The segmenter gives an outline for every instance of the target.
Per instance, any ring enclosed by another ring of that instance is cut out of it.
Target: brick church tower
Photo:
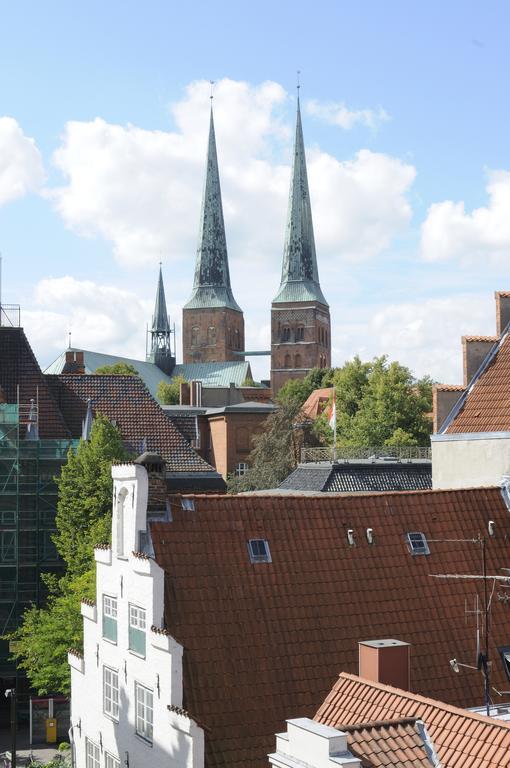
[[[202,205],[194,281],[192,296],[183,309],[183,363],[203,362],[242,361],[245,357],[235,353],[245,350],[243,313],[234,298],[231,288],[221,194],[216,147],[213,114],[211,108],[206,174]]]
[[[316,256],[299,101],[298,97],[296,133],[281,281],[280,287],[271,307],[271,383],[274,396],[288,379],[303,378],[313,367],[329,367],[331,363],[331,328],[329,307],[320,287]]]

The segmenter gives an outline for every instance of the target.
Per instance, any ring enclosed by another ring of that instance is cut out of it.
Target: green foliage
[[[332,369],[323,369],[315,368],[310,371],[304,379],[289,379],[279,391],[276,399],[278,403],[283,404],[293,401],[302,406],[314,390],[331,386],[333,373]]]
[[[83,598],[95,599],[95,568],[73,579],[65,577],[58,582],[56,587],[58,593],[50,594],[46,608],[42,609],[32,606],[25,611],[22,624],[10,638],[16,641],[15,657],[20,668],[25,670],[32,686],[41,695],[56,692],[68,695],[70,691],[70,673],[67,661],[67,654],[70,647],[82,648],[83,639],[83,621],[80,611],[80,603]]]
[[[429,413],[432,407],[432,381],[428,376],[416,381],[408,368],[396,362],[389,363],[385,355],[368,362],[362,362],[357,356],[334,371],[332,379],[336,390],[337,432],[338,445],[367,446],[428,445],[431,428]],[[316,423],[314,432],[326,442],[332,443],[332,431],[327,424],[326,412]]]
[[[186,383],[186,379],[182,376],[176,376],[168,383],[162,380],[159,384],[157,389],[156,396],[159,402],[164,405],[178,405],[180,402],[180,387],[181,383]]]
[[[110,540],[112,486],[111,469],[112,461],[128,459],[129,455],[124,448],[119,431],[104,417],[98,415],[94,421],[89,442],[81,440],[75,454],[71,449],[57,482],[59,492],[56,518],[57,532],[54,537],[57,548],[67,565],[67,574],[59,580],[54,574],[46,574],[43,579],[49,593],[46,608],[32,606],[25,611],[21,625],[8,639],[15,641],[14,657],[21,668],[25,670],[32,686],[42,695],[53,692],[68,694],[70,687],[70,673],[67,661],[67,652],[70,647],[81,647],[83,639],[83,622],[80,612],[81,598],[95,599],[95,564],[93,554],[94,544]]]
[[[80,441],[76,453],[70,450],[67,461],[57,479],[58,491],[58,501],[56,519],[57,532],[53,538],[58,551],[67,564],[67,575],[71,577],[85,572],[94,564],[93,551],[95,545],[110,540],[111,530],[111,503],[113,483],[111,476],[111,462],[125,460],[130,457],[123,445],[120,433],[105,417],[98,415],[94,420],[89,441]]]
[[[292,399],[282,403],[278,409],[269,415],[265,423],[264,431],[253,439],[254,447],[249,458],[250,469],[243,477],[230,477],[227,482],[228,490],[231,493],[277,487],[297,464],[298,447],[294,427],[299,420],[301,405]]]
[[[138,376],[139,372],[132,365],[122,361],[120,361],[113,364],[106,364],[97,368],[94,374],[101,375],[121,375]]]
[[[261,388],[262,384],[258,382],[255,382],[252,377],[249,377],[245,378],[241,385],[243,387],[252,387]]]

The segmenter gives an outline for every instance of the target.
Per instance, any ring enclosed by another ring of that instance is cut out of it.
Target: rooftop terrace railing
[[[20,327],[20,305],[14,304],[5,304],[1,303],[0,306],[0,326],[13,327]]]
[[[431,460],[431,447],[409,446],[374,447],[370,446],[342,446],[336,448],[336,461],[377,460],[400,461],[425,460]],[[320,447],[305,447],[301,449],[301,463],[333,462],[333,446],[322,446]]]

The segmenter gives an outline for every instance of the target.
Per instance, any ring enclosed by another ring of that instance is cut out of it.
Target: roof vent
[[[354,532],[353,529],[348,529],[347,532],[347,536],[348,542],[350,546],[354,546],[355,544]]]
[[[374,539],[373,530],[372,528],[367,528],[366,531],[366,537],[369,544],[371,545],[374,543]]]
[[[251,563],[272,563],[268,541],[264,539],[250,539],[248,542],[248,550]]]
[[[429,555],[430,552],[425,534],[422,532],[407,532],[407,542],[409,550],[412,555]]]

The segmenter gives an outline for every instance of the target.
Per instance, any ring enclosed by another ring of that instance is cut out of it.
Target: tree
[[[106,364],[97,368],[94,374],[101,375],[118,375],[139,376],[139,372],[131,364],[121,361],[111,364]]]
[[[176,405],[180,404],[180,387],[181,383],[186,383],[186,379],[180,375],[172,378],[172,380],[168,383],[162,380],[158,386],[156,396],[159,402],[164,405]]]
[[[40,694],[57,693],[69,693],[71,679],[66,655],[70,647],[81,647],[83,638],[83,623],[80,611],[80,603],[83,598],[95,599],[95,578],[94,545],[111,540],[111,507],[112,491],[111,464],[117,460],[125,460],[130,457],[123,445],[119,431],[105,417],[98,415],[93,424],[89,442],[81,440],[75,453],[70,449],[67,461],[57,479],[58,491],[55,543],[67,566],[66,575],[59,579],[53,574],[42,576],[50,595],[45,608],[33,606],[25,611],[21,625],[8,639],[15,641],[15,657],[19,666],[26,671],[31,684]]]
[[[324,368],[325,369],[314,368],[302,379],[289,379],[282,387],[279,391],[276,399],[278,403],[283,403],[291,401],[296,401],[301,407],[314,390],[331,386],[333,373],[332,369]]]
[[[56,520],[57,531],[53,538],[58,551],[67,565],[67,573],[69,577],[82,574],[94,564],[93,553],[95,544],[110,540],[112,487],[111,466],[114,461],[121,461],[130,458],[124,447],[120,433],[105,416],[98,415],[94,420],[89,441],[81,440],[76,451],[69,450],[67,462],[63,467],[60,475],[57,479],[58,497]]]
[[[299,423],[301,406],[294,400],[290,400],[281,404],[277,410],[270,414],[266,420],[264,431],[253,439],[254,447],[249,458],[250,467],[247,473],[240,478],[232,477],[228,479],[228,491],[232,493],[277,487],[290,472],[295,468],[298,458],[298,443],[295,433],[295,427]]]

